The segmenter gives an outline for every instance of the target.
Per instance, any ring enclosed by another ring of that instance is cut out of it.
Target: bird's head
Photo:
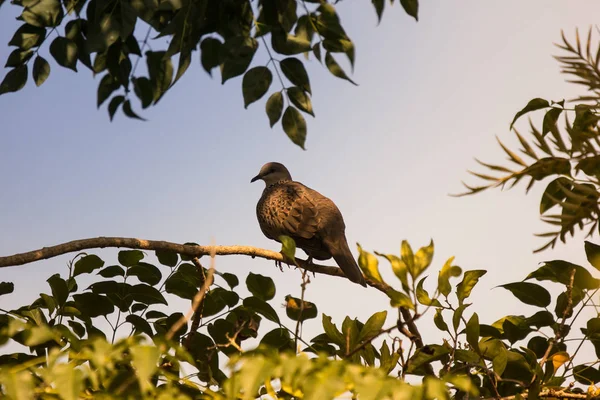
[[[269,162],[262,167],[258,175],[251,179],[251,182],[254,182],[258,180],[263,180],[267,186],[280,181],[285,180],[291,180],[291,176],[288,170],[283,164],[275,162]]]

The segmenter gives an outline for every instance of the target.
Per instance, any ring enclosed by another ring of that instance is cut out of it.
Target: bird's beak
[[[262,177],[260,174],[252,178],[250,182],[252,183],[262,178]]]

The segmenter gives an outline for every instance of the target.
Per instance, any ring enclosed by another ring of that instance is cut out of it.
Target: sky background
[[[43,86],[37,89],[31,80],[21,92],[0,96],[0,216],[0,255],[10,255],[76,239],[100,236],[117,236],[185,242],[250,245],[275,250],[281,247],[261,235],[254,208],[263,190],[262,182],[249,184],[265,161],[283,161],[294,178],[333,199],[344,214],[348,239],[356,255],[356,241],[369,251],[398,254],[401,241],[406,238],[416,249],[434,239],[435,255],[426,287],[433,290],[438,271],[449,256],[456,256],[455,263],[465,269],[488,269],[471,296],[474,304],[466,314],[477,311],[483,324],[508,314],[533,314],[537,309],[523,305],[497,285],[521,280],[542,261],[559,258],[586,264],[581,237],[537,255],[531,252],[544,243],[532,235],[548,229],[537,217],[543,183],[524,196],[524,185],[510,191],[495,190],[471,197],[455,198],[448,194],[462,192],[461,180],[470,180],[466,170],[477,168],[473,158],[498,162],[505,158],[493,136],[515,145],[508,128],[514,114],[535,96],[557,100],[583,93],[581,89],[565,82],[554,59],[562,28],[571,39],[577,27],[584,30],[598,22],[599,1],[566,2],[562,1],[423,1],[418,24],[398,6],[388,7],[379,26],[371,2],[350,0],[338,4],[342,22],[356,46],[355,86],[334,77],[314,59],[308,62],[316,118],[308,117],[306,152],[289,142],[279,124],[270,130],[262,99],[244,111],[240,77],[221,85],[219,76],[211,79],[200,66],[197,53],[187,74],[156,106],[144,112],[148,123],[128,119],[119,113],[111,124],[105,106],[96,110],[96,88],[100,77],[94,78],[82,65],[78,74],[52,64],[52,74]],[[386,296],[373,289],[365,289],[346,280],[318,275],[308,287],[306,297],[339,324],[346,315],[364,320],[377,311],[390,308]],[[10,308],[34,300],[40,292],[50,292],[45,279],[55,272],[66,276],[70,254],[30,265],[0,269],[0,281],[14,281],[16,293],[0,298],[0,308]],[[272,276],[278,292],[272,304],[280,311],[286,294],[300,295],[300,272],[291,270],[278,271],[272,261],[232,256],[217,258],[216,269],[236,273],[244,280],[248,271]],[[14,20],[16,7],[6,4],[0,9],[0,42],[7,44],[19,23]],[[429,315],[419,323],[427,341],[441,341]],[[320,318],[305,323],[306,339],[319,330]],[[399,285],[385,261],[379,267],[390,284]],[[170,312],[187,311],[187,302],[173,302]],[[117,250],[102,250],[109,266],[116,258]],[[6,45],[0,48],[0,61],[3,65],[10,51]],[[259,52],[253,65],[265,65],[268,58]],[[47,44],[40,53],[50,60]],[[534,119],[540,126],[542,114],[533,114]],[[526,130],[526,118],[517,125]]]

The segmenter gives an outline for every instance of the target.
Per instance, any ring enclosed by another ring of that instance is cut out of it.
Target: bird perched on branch
[[[312,259],[325,260],[333,258],[349,280],[366,287],[365,280],[349,248],[345,234],[345,225],[341,213],[335,204],[328,198],[298,182],[293,181],[289,172],[283,164],[275,162],[271,162],[264,165],[258,174],[251,181],[263,180],[266,186],[258,202],[256,211],[260,227],[265,236],[278,242],[281,235],[290,236],[295,242],[297,247],[305,251],[309,257],[309,263]]]

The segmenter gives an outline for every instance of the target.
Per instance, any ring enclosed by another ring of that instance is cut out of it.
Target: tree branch
[[[118,237],[98,237],[72,241],[24,253],[17,254],[0,258],[0,268],[27,264],[37,261],[48,259],[68,253],[99,248],[125,248],[145,250],[157,250],[170,251],[192,257],[200,257],[208,255],[244,255],[287,263],[290,262],[281,253],[269,250],[248,246],[218,246],[184,245],[172,242]],[[314,273],[346,278],[344,274],[340,268],[309,263],[301,259],[296,259],[297,265],[301,268]],[[423,347],[421,336],[416,325],[413,320],[408,309],[401,308],[400,310],[410,333],[415,336],[414,340],[418,348]],[[367,278],[366,281],[368,285],[384,293],[392,289],[389,285],[383,282],[378,282]]]

